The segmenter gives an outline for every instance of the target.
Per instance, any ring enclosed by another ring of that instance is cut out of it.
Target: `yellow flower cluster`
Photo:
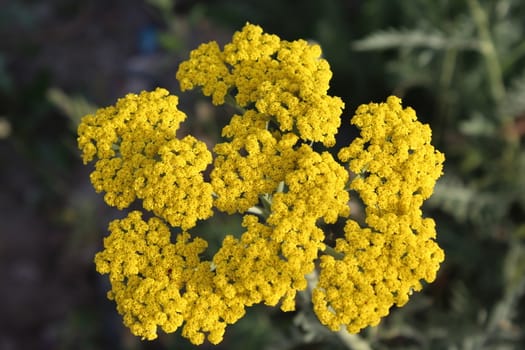
[[[259,26],[248,24],[221,50],[215,42],[201,45],[181,64],[177,74],[182,90],[198,87],[218,105],[231,100],[242,113],[233,116],[221,132],[226,141],[214,145],[213,158],[203,142],[190,135],[178,139],[175,133],[186,115],[177,109],[178,99],[163,89],[127,95],[115,104],[84,117],[78,129],[78,143],[85,163],[96,161],[90,178],[96,190],[105,192],[105,202],[122,210],[138,200],[151,218],[145,222],[140,211],[132,211],[125,219],[111,221],[103,250],[94,257],[98,272],[109,275],[111,290],[108,294],[133,334],[149,340],[156,338],[159,328],[168,333],[181,329],[181,334],[195,344],[221,342],[226,327],[243,316],[246,308],[255,304],[278,305],[284,311],[294,310],[296,293],[307,288],[306,275],[319,270],[319,279],[312,296],[314,310],[323,324],[336,331],[344,325],[351,333],[378,323],[393,305],[403,306],[412,291],[421,289],[421,280],[432,281],[445,255],[435,241],[435,227],[432,219],[422,217],[421,205],[431,194],[436,180],[441,174],[444,157],[430,145],[431,132],[429,127],[418,122],[413,109],[403,109],[399,98],[389,97],[386,103],[359,106],[352,121],[361,131],[361,135],[340,151],[337,158],[327,151],[319,152],[314,149],[314,142],[333,147],[343,105],[339,98],[327,95],[331,71],[318,46],[302,40],[288,42],[263,32]],[[227,213],[243,213],[244,234],[237,238],[228,234],[210,260],[200,258],[208,247],[205,240],[188,232],[198,221],[212,217],[212,208]],[[358,194],[366,208],[366,222],[364,228],[350,218],[349,191]],[[334,223],[346,219],[344,232],[333,247],[328,247],[321,225]],[[210,166],[209,181],[202,174]]]
[[[244,217],[243,225],[247,230],[239,240],[228,235],[213,260],[219,280],[223,284],[227,281],[232,281],[231,285],[237,292],[238,298],[242,299],[247,306],[262,302],[272,306],[282,301],[281,310],[286,311],[293,310],[296,291],[306,289],[305,275],[313,271],[318,252],[324,250],[324,233],[317,225],[320,219],[332,223],[340,216],[347,216],[349,212],[348,203],[349,196],[344,187],[348,176],[346,170],[332,158],[328,151],[320,154],[303,144],[295,152],[295,168],[286,174],[283,183],[284,191],[273,194],[271,202],[271,212],[264,223],[259,222],[256,216],[250,215]]]
[[[217,196],[215,205],[219,210],[231,213],[237,211],[241,213],[258,204],[260,194],[272,193],[277,187],[280,182],[284,180],[284,175],[294,168],[295,152],[293,148],[298,139],[295,134],[289,133],[282,136],[267,129],[264,117],[250,110],[242,116],[234,115],[229,125],[223,129],[223,135],[231,139],[231,141],[217,144],[214,148],[216,156],[213,169],[210,175],[213,188]]]
[[[431,145],[431,131],[429,127],[418,122],[414,110],[410,108],[403,109],[399,98],[391,95],[386,103],[362,105],[358,108],[352,122],[361,129],[361,136],[339,152],[339,159],[349,163],[350,168],[356,175],[349,187],[358,193],[366,208],[366,227],[362,228],[357,222],[348,219],[345,228],[345,238],[337,240],[335,250],[345,256],[338,260],[328,255],[322,256],[319,282],[313,294],[313,300],[315,311],[322,323],[335,331],[344,324],[350,332],[354,333],[367,326],[378,324],[381,317],[387,315],[392,304],[402,306],[407,302],[410,294],[421,289],[421,280],[433,281],[440,264],[444,259],[444,253],[434,240],[436,233],[433,219],[422,218],[421,205],[431,194],[436,180],[441,175],[444,156]]]
[[[294,132],[304,141],[322,142],[325,146],[333,146],[335,142],[335,135],[340,124],[340,114],[344,105],[340,98],[326,95],[332,74],[328,62],[321,58],[321,48],[317,45],[310,45],[305,39],[291,42],[280,40],[277,36],[264,33],[258,25],[246,24],[242,30],[234,35],[231,43],[227,44],[222,51],[216,42],[203,44],[191,53],[190,59],[181,64],[176,76],[183,91],[197,87],[201,87],[204,94],[212,97],[214,105],[224,104],[226,95],[232,94],[236,104],[244,109],[255,111],[257,116],[263,120],[275,122],[282,133]]]
[[[244,308],[237,300],[225,298],[213,291],[213,273],[210,267],[210,262],[201,261],[199,256],[207,247],[207,242],[199,238],[190,241],[190,235],[185,232],[178,235],[175,244],[170,242],[171,235],[168,226],[160,219],[153,217],[147,222],[142,220],[141,213],[133,210],[126,219],[112,221],[109,227],[110,235],[104,241],[104,250],[95,256],[97,271],[104,274],[109,274],[112,290],[108,294],[109,299],[115,300],[119,313],[123,315],[124,323],[134,334],[150,340],[157,338],[158,325],[167,333],[173,332],[185,322],[182,333],[196,343],[203,343],[206,333],[211,343],[218,343],[222,338],[227,323],[233,323],[244,315]]]
[[[97,192],[106,192],[104,198],[107,204],[122,209],[127,207],[137,199],[141,199],[143,207],[164,219],[172,226],[179,226],[185,229],[193,227],[199,219],[206,219],[212,215],[212,186],[204,180],[202,173],[211,161],[212,157],[205,144],[191,136],[178,140],[175,135],[180,123],[186,118],[185,114],[177,109],[178,98],[169,94],[167,90],[159,88],[152,92],[143,92],[139,95],[129,94],[118,101],[116,105],[100,109],[93,115],[84,116],[78,130],[78,143],[85,164],[97,158],[94,170],[91,175],[91,181]]]

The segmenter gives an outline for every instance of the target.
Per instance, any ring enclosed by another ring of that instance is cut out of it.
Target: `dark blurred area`
[[[355,108],[362,103],[383,101],[390,93],[402,97],[404,106],[412,106],[422,121],[432,126],[435,146],[447,156],[445,172],[424,212],[436,220],[439,242],[447,255],[436,281],[428,285],[403,308],[395,308],[381,324],[353,336],[330,332],[317,324],[308,302],[300,302],[297,312],[285,314],[274,308],[252,307],[245,318],[228,328],[224,342],[217,346],[205,344],[200,349],[525,349],[525,4],[520,0],[410,1],[406,2],[343,0],[313,1],[191,0],[42,1],[0,0],[0,277],[0,350],[40,349],[194,349],[178,332],[149,342],[133,337],[123,325],[113,303],[106,299],[109,281],[96,273],[92,257],[100,249],[110,220],[123,214],[106,206],[89,182],[90,167],[82,165],[76,145],[76,128],[81,117],[111,103],[128,92],[138,92],[161,86],[180,96],[180,107],[189,116],[184,129],[212,145],[217,141],[229,110],[213,107],[208,99],[191,92],[180,94],[175,76],[178,64],[200,43],[215,40],[222,45],[248,21],[287,40],[306,39],[320,44],[333,72],[330,94],[340,96],[346,103],[337,146],[347,145],[356,132],[348,124]],[[223,234],[240,230],[237,219],[218,218],[219,223],[203,229],[211,241],[219,242]]]

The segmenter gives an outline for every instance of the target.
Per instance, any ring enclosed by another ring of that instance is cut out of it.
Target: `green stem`
[[[333,257],[337,260],[341,260],[343,259],[345,255],[335,250],[333,247],[326,245],[326,247],[324,251],[324,253]]]
[[[480,48],[484,58],[490,83],[491,92],[494,100],[497,102],[501,101],[505,94],[505,87],[503,81],[502,71],[498,56],[490,33],[488,20],[486,14],[478,0],[467,0],[468,4],[479,34],[480,40]]]
[[[256,206],[250,208],[245,212],[252,214],[258,215],[263,217],[266,218],[268,217],[268,211],[263,208]]]
[[[444,133],[443,131],[446,127],[449,120],[448,120],[451,114],[450,111],[452,105],[450,88],[452,84],[457,61],[458,51],[456,48],[450,48],[445,51],[439,82],[439,93],[438,97],[440,100],[438,107],[438,114],[440,123],[439,127],[432,131],[435,135],[436,139],[442,139]]]
[[[443,90],[447,90],[450,86],[452,82],[453,74],[455,69],[457,56],[457,49],[453,48],[446,50],[441,73],[440,80],[440,85]]]
[[[503,71],[504,72],[510,69],[515,62],[516,62],[525,55],[525,41],[523,41],[510,52],[510,54],[506,55],[506,57],[502,64],[503,68],[502,67]]]
[[[243,114],[247,111],[245,109],[238,105],[234,97],[233,98],[230,94],[226,94],[225,99],[225,103]]]

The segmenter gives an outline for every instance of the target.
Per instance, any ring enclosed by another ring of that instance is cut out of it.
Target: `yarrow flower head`
[[[214,42],[200,45],[180,67],[176,75],[182,90],[198,88],[217,105],[228,103],[239,109],[222,131],[223,141],[215,145],[212,154],[203,142],[190,135],[179,138],[175,133],[187,116],[177,108],[178,98],[164,89],[127,95],[115,104],[83,118],[78,129],[78,143],[84,163],[95,162],[90,180],[109,205],[124,209],[133,203],[147,213],[147,221],[140,210],[133,210],[125,218],[111,221],[103,250],[95,255],[96,271],[108,275],[112,286],[107,298],[114,300],[126,326],[136,335],[149,340],[156,339],[159,329],[169,334],[181,328],[181,334],[195,344],[221,342],[227,326],[243,317],[247,307],[261,303],[288,311],[294,310],[296,294],[307,289],[306,275],[318,276],[311,297],[315,313],[323,324],[335,331],[343,327],[354,334],[365,327],[377,325],[393,305],[404,306],[412,292],[422,289],[422,281],[432,282],[445,255],[437,244],[434,220],[424,217],[421,208],[442,172],[443,155],[431,146],[431,129],[418,121],[414,110],[402,107],[400,99],[392,95],[385,103],[360,105],[351,121],[360,131],[360,136],[338,152],[316,151],[316,143],[329,150],[334,144],[343,106],[340,98],[328,95],[331,71],[318,46],[302,40],[289,42],[264,32],[259,26],[248,24],[222,49]],[[197,221],[211,219],[214,209],[229,214],[242,213],[244,232],[239,238],[226,233],[221,246],[216,252],[208,252],[206,239],[194,232]],[[360,198],[365,208],[365,220],[358,222],[350,215],[350,195]],[[338,234],[335,243],[327,238],[325,226],[345,220],[344,231]]]

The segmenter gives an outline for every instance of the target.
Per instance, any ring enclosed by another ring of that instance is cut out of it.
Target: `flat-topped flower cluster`
[[[400,99],[391,95],[385,103],[360,105],[351,121],[362,133],[334,156],[328,151],[319,152],[313,148],[318,142],[326,149],[333,148],[344,105],[340,98],[328,95],[330,68],[319,47],[302,40],[289,42],[264,32],[256,25],[248,24],[222,49],[214,42],[202,44],[180,66],[176,76],[183,90],[198,88],[218,106],[227,102],[236,105],[239,111],[221,131],[225,141],[217,144],[211,153],[203,142],[190,135],[178,139],[175,132],[187,116],[177,108],[178,98],[164,89],[127,95],[115,104],[84,117],[78,129],[78,141],[84,163],[96,162],[91,181],[108,205],[123,209],[138,201],[151,218],[143,219],[141,211],[131,211],[126,218],[111,222],[103,250],[94,257],[98,272],[109,275],[111,287],[108,297],[114,300],[126,326],[136,335],[149,340],[155,339],[159,328],[168,333],[182,327],[182,335],[195,344],[221,342],[226,326],[242,318],[247,307],[261,303],[287,311],[294,310],[296,293],[307,288],[306,275],[317,270],[319,277],[312,295],[313,307],[320,321],[334,331],[344,326],[352,333],[378,323],[393,305],[402,306],[413,291],[421,290],[421,280],[432,282],[445,255],[435,241],[434,220],[422,216],[421,205],[432,193],[435,182],[442,172],[443,155],[431,146],[431,129],[418,121],[414,110],[402,107]],[[244,232],[239,239],[226,233],[222,245],[210,261],[202,258],[207,241],[191,230],[201,220],[211,219],[214,209],[230,214],[242,213]],[[322,225],[334,223],[345,219],[344,231],[333,247],[327,247]],[[366,220],[360,224],[350,216],[350,194],[356,194],[365,205]],[[202,173],[211,168],[209,180]]]

